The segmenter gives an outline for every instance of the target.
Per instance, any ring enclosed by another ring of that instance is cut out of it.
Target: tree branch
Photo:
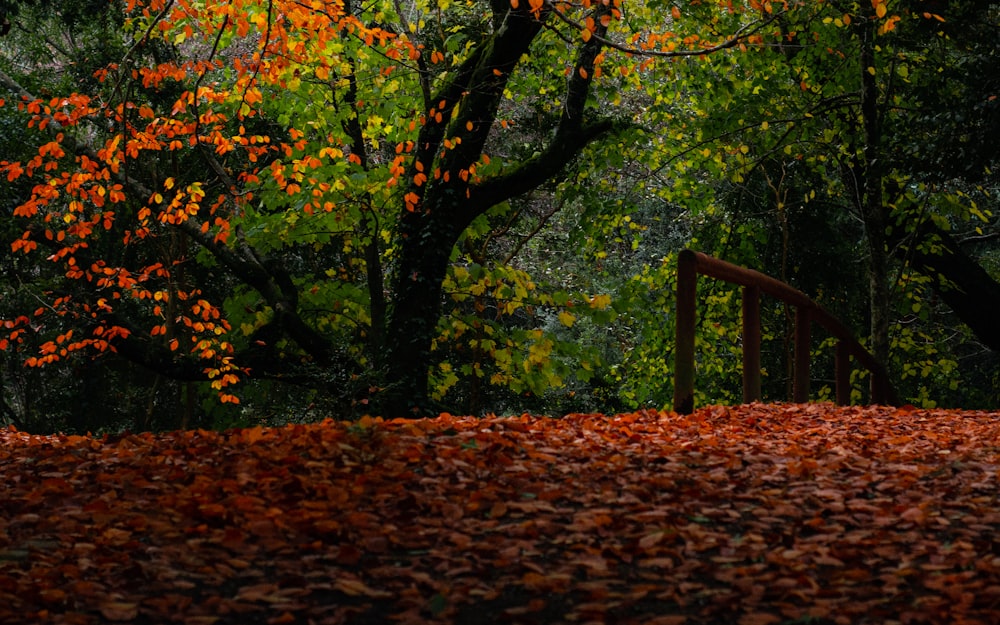
[[[277,324],[286,331],[289,337],[320,364],[331,363],[332,346],[326,338],[307,325],[297,312],[297,292],[288,274],[281,267],[268,266],[249,245],[241,241],[232,249],[216,241],[212,235],[202,230],[203,224],[192,217],[173,226],[188,236],[212,255],[236,277],[258,292],[275,312]],[[114,176],[135,195],[142,198],[150,198],[154,192],[142,182],[122,171]],[[101,161],[93,147],[75,140],[72,136],[66,135],[63,142],[74,153],[85,156],[96,162]],[[0,71],[0,82],[23,99],[33,102],[36,98],[8,75]],[[220,164],[209,156],[209,167],[220,170],[224,183],[228,178]],[[59,131],[64,127],[51,117],[49,127]]]
[[[747,37],[756,33],[784,14],[784,10],[773,14],[765,20],[744,25],[735,34],[717,45],[695,50],[666,51],[646,50],[625,45],[615,42],[603,35],[593,35],[592,39],[597,39],[602,46],[632,55],[649,57],[670,58],[701,56],[725,50],[736,46]],[[554,9],[551,0],[547,0],[545,3],[560,20],[578,30],[585,30],[586,26],[570,18],[561,11]]]
[[[567,80],[566,99],[553,139],[545,149],[509,172],[484,181],[470,188],[470,200],[482,210],[535,188],[557,175],[577,156],[582,149],[602,135],[628,126],[609,119],[600,119],[584,125],[586,102],[596,73],[595,62],[603,47],[613,9],[608,5],[598,4],[592,13],[595,29],[590,38],[580,46],[572,71]]]
[[[547,17],[546,12],[536,17],[528,8],[512,9],[509,2],[493,2],[495,33],[479,44],[432,99],[432,108],[421,131],[410,175],[411,179],[422,167],[426,172],[437,160],[441,171],[456,177],[464,171],[468,172],[480,158],[492,128],[498,106],[509,79],[515,68],[529,49]],[[410,190],[422,199],[436,185],[411,185]],[[445,137],[462,139],[442,154],[441,147]]]

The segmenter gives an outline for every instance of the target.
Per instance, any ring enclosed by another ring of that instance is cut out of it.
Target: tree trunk
[[[861,119],[864,139],[862,145],[860,176],[857,187],[860,212],[864,221],[869,255],[870,348],[875,359],[887,367],[890,354],[889,343],[890,311],[889,254],[887,246],[886,228],[888,221],[888,211],[883,196],[885,168],[882,157],[881,133],[878,104],[875,49],[876,17],[872,9],[860,22]]]
[[[436,206],[433,210],[405,215],[400,226],[401,234],[398,264],[400,270],[394,275],[391,290],[394,296],[386,336],[386,344],[389,354],[386,364],[387,386],[379,406],[384,416],[397,417],[420,417],[438,412],[429,405],[428,386],[432,342],[436,335],[441,311],[442,284],[445,277],[453,246],[464,228],[451,217],[452,212]]]
[[[584,146],[617,127],[610,120],[599,118],[584,123],[587,96],[612,10],[611,3],[594,7],[595,36],[578,48],[574,69],[568,76],[562,115],[547,145],[537,155],[493,177],[476,181],[473,173],[491,131],[510,75],[526,55],[549,15],[546,9],[536,16],[526,2],[516,10],[508,0],[492,0],[495,34],[481,42],[431,100],[432,107],[420,132],[407,180],[406,207],[400,212],[399,251],[391,283],[391,303],[386,331],[386,385],[377,407],[385,417],[417,417],[437,413],[428,398],[429,369],[432,364],[431,352],[440,317],[443,283],[454,246],[468,225],[492,206],[533,189],[561,173]],[[447,149],[441,149],[447,137],[462,139]],[[449,173],[439,177],[431,172]]]
[[[978,263],[963,251],[956,240],[929,220],[918,227],[911,242],[896,248],[901,261],[907,262],[917,271],[932,279],[932,286],[940,297],[989,349],[1000,352],[1000,326],[997,322],[997,312],[1000,308],[1000,284]],[[922,243],[934,243],[932,248]]]

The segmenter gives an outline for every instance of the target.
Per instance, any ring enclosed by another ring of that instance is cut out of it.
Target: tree
[[[985,68],[996,61],[995,8],[980,2],[930,3],[917,2],[859,3],[817,3],[809,9],[783,15],[778,25],[784,35],[782,45],[763,47],[707,74],[719,85],[715,111],[708,112],[689,136],[693,151],[705,147],[705,160],[693,166],[704,171],[714,167],[734,183],[737,196],[759,198],[783,225],[792,213],[838,211],[862,224],[865,248],[854,253],[867,260],[869,344],[879,358],[902,369],[920,347],[904,337],[922,303],[914,300],[913,284],[930,285],[983,344],[996,348],[996,327],[985,318],[1000,285],[948,231],[959,227],[986,228],[991,214],[981,203],[988,202],[996,157],[995,142],[987,138],[995,131],[994,82]],[[828,275],[799,271],[793,278],[832,293]],[[851,255],[829,259],[836,274]],[[775,273],[784,275],[788,257],[784,255]],[[800,252],[790,263],[801,268],[803,256]],[[844,235],[856,237],[854,228],[847,228]]]
[[[511,74],[550,18],[551,8],[523,6],[511,10],[509,3],[498,0],[492,6],[494,36],[476,48],[424,106],[430,111],[417,139],[414,158],[406,179],[410,181],[406,212],[401,216],[399,268],[393,279],[394,301],[388,323],[388,378],[399,384],[387,409],[390,414],[400,414],[404,408],[419,407],[426,392],[431,343],[435,335],[441,300],[441,288],[453,246],[472,221],[491,207],[530,190],[562,172],[584,146],[615,128],[610,119],[586,113],[586,101],[595,72],[595,62],[614,11],[610,5],[597,5],[589,18],[596,24],[589,39],[580,44],[566,85],[564,107],[549,142],[524,163],[478,182],[471,176],[479,163]],[[460,141],[450,149],[445,141]],[[443,180],[450,172],[454,179]],[[450,111],[447,118],[440,111]]]
[[[79,352],[64,359],[61,367],[22,367],[26,355],[37,355],[41,344],[72,327],[68,319],[51,317],[46,322],[47,337],[36,327],[18,335],[23,353],[4,352],[0,369],[5,405],[2,419],[23,429],[90,431],[101,429],[176,427],[182,420],[176,403],[169,401],[177,389],[162,378],[108,359],[92,362]],[[125,15],[103,0],[76,3],[22,2],[0,6],[12,28],[0,42],[1,75],[16,71],[21,84],[13,87],[51,94],[99,86],[92,70],[120,59],[127,49],[118,45]],[[34,183],[25,176],[0,185],[0,207],[3,246],[0,250],[3,280],[0,290],[0,319],[12,320],[43,305],[48,293],[61,291],[66,280],[56,263],[34,262],[30,256],[11,250],[9,243],[21,238],[26,224],[12,215],[15,207],[29,197]],[[48,129],[28,128],[14,106],[0,108],[0,152],[5,160],[27,162],[37,155],[38,146],[49,142]],[[7,86],[0,87],[0,98],[6,96]]]
[[[2,172],[9,182],[32,179],[31,195],[13,210],[30,225],[12,244],[13,251],[56,262],[65,280],[44,292],[46,306],[6,320],[5,349],[28,346],[27,336],[45,336],[28,365],[48,364],[86,350],[112,352],[175,380],[210,380],[225,401],[237,401],[229,388],[246,377],[332,385],[359,402],[372,392],[386,414],[417,414],[428,409],[427,384],[433,344],[439,332],[443,282],[463,231],[490,209],[564,174],[587,146],[637,125],[629,111],[617,111],[613,103],[624,85],[637,84],[656,58],[700,57],[738,46],[776,17],[769,5],[691,7],[687,38],[663,29],[681,25],[681,11],[660,17],[653,6],[635,7],[635,21],[625,22],[618,3],[470,2],[346,4],[261,1],[180,3],[127,1],[122,58],[99,70],[93,90],[41,98],[9,73],[2,74],[8,98],[47,139],[29,159],[5,161]],[[546,117],[546,129],[527,158],[516,162],[492,151],[509,129],[503,111],[524,101]]]

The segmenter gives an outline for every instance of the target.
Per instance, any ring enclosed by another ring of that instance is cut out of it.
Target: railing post
[[[850,351],[848,346],[844,341],[838,340],[835,345],[835,395],[837,405],[845,406],[850,404]]]
[[[760,298],[760,289],[755,285],[742,287],[742,313],[743,335],[742,357],[743,367],[743,403],[749,403],[761,400],[761,369],[760,364],[761,328],[759,302]]]
[[[798,403],[808,403],[809,392],[810,340],[810,319],[809,310],[803,306],[797,306],[795,316],[794,357],[793,392],[793,402]]]
[[[695,328],[697,281],[697,256],[693,251],[684,250],[679,253],[678,260],[677,290],[676,297],[676,323],[673,409],[680,414],[691,414],[694,408],[694,386]]]

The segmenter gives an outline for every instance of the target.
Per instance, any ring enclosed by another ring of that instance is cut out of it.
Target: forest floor
[[[756,405],[705,408],[688,417],[665,412],[473,419],[444,415],[434,420],[313,424],[216,432],[194,431],[109,437],[39,436],[0,430],[0,624],[181,623],[191,625],[438,623],[790,624],[795,623],[1000,623],[1000,413],[812,405]]]

